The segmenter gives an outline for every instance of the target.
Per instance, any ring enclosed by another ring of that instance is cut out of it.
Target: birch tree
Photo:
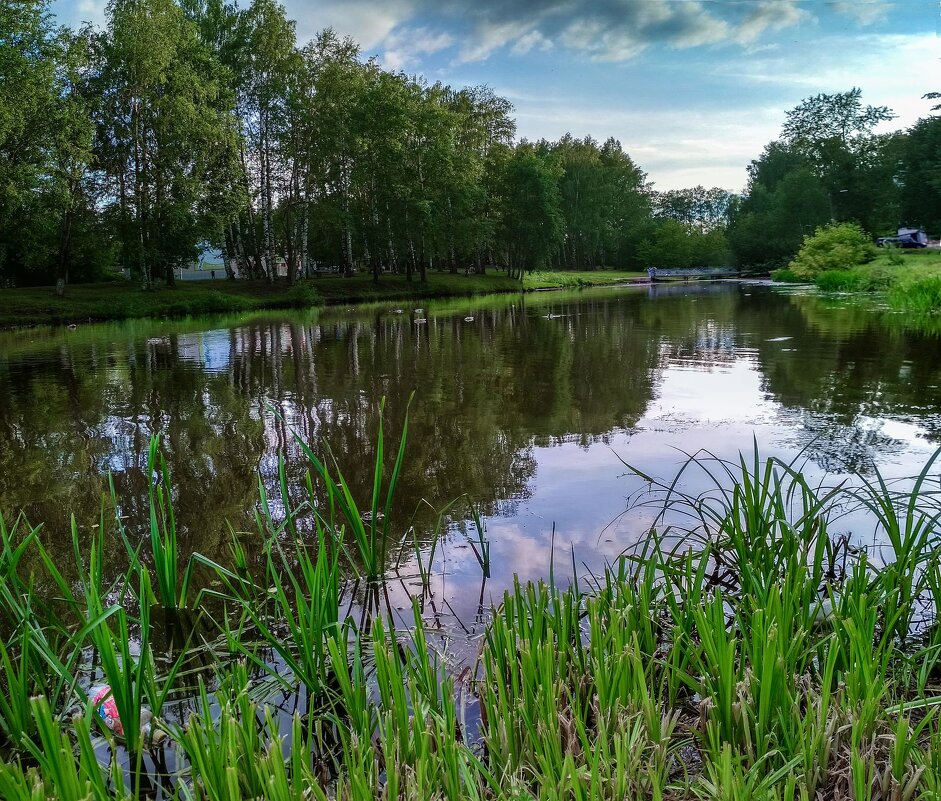
[[[260,240],[255,248],[260,257],[256,266],[271,283],[276,279],[277,271],[274,220],[274,206],[278,198],[276,179],[282,164],[283,143],[286,137],[287,95],[293,74],[300,68],[300,58],[295,46],[296,40],[294,23],[288,20],[282,6],[272,0],[255,0],[242,16],[241,51],[236,63],[237,110],[241,128],[243,169],[247,182],[247,193],[250,200],[249,219],[254,216],[254,208],[258,209]]]
[[[125,264],[134,268],[145,290],[159,277],[172,286],[174,271],[195,258],[198,242],[205,237],[205,200],[207,196],[210,156],[214,143],[226,140],[231,122],[215,105],[220,89],[212,54],[200,43],[196,29],[173,0],[114,0],[109,7],[109,26],[102,77],[102,100],[98,121],[98,157],[111,178],[111,202],[116,208]]]

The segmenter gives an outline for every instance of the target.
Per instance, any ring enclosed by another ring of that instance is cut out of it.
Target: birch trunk
[[[449,229],[449,247],[450,263],[449,268],[451,273],[455,274],[457,270],[456,253],[454,231],[454,222],[452,202],[449,194],[447,201],[448,207]]]
[[[272,208],[270,157],[268,138],[268,113],[266,108],[261,115],[261,129],[260,133],[261,145],[260,149],[261,163],[261,182],[263,223],[263,246],[264,250],[263,259],[268,281],[273,283],[276,275],[276,267],[274,259],[274,251],[272,235]]]
[[[388,247],[389,269],[397,275],[398,271],[397,259],[391,226],[391,222],[388,203],[386,203],[386,219],[387,225]]]
[[[66,285],[68,278],[68,269],[72,227],[74,212],[74,198],[77,182],[70,179],[67,204],[61,225],[57,258],[56,281],[55,295],[60,297],[64,295]]]
[[[349,201],[348,194],[344,193],[343,205],[344,213],[344,258],[345,262],[344,269],[344,274],[348,276],[352,275],[353,268],[352,234],[349,222]]]
[[[147,262],[145,257],[143,196],[142,165],[143,157],[140,135],[140,101],[135,97],[132,101],[132,111],[134,146],[134,165],[135,199],[134,197],[137,246],[138,250],[137,257],[142,289],[146,290],[150,288],[150,276]]]
[[[305,192],[305,197],[301,206],[302,212],[299,254],[299,267],[303,277],[307,278],[309,273],[308,266],[308,246],[309,224],[309,202]]]
[[[421,238],[421,259],[419,264],[420,280],[422,283],[426,283],[427,279],[426,262],[427,262],[426,255],[425,238],[424,231],[422,231]]]
[[[245,209],[251,233],[253,265],[246,250],[244,241],[242,237],[242,226],[241,219],[236,220],[236,229],[238,236],[238,247],[244,263],[239,265],[244,278],[254,278],[264,275],[261,253],[261,247],[258,240],[256,219],[253,205],[250,199]],[[243,187],[247,197],[251,199],[252,193],[249,178],[245,148],[245,142],[250,141],[249,132],[243,123],[241,130],[239,154],[242,170]]]
[[[165,186],[163,177],[158,171],[156,182],[156,209],[155,214],[158,240],[164,236],[162,221],[161,211],[164,207],[165,197]],[[175,268],[172,262],[167,261],[163,269],[166,286],[171,288],[175,286]]]

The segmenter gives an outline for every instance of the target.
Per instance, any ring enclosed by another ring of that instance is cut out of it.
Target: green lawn
[[[881,268],[890,269],[894,267],[898,268],[920,270],[928,270],[941,269],[941,249],[932,248],[917,250],[900,250],[887,253],[883,252],[869,265],[873,268]],[[892,264],[893,254],[897,254],[902,260],[901,264]]]
[[[524,280],[524,288],[529,289],[558,288],[573,288],[589,286],[603,286],[635,282],[639,280],[647,281],[647,272],[609,271],[539,271],[527,275]]]
[[[249,311],[270,308],[301,308],[324,304],[337,304],[414,298],[453,297],[525,290],[617,284],[646,276],[642,273],[597,271],[593,272],[541,272],[528,275],[522,284],[502,273],[479,275],[429,273],[425,284],[416,278],[409,283],[402,275],[383,275],[377,286],[367,274],[350,277],[330,276],[310,279],[290,288],[281,283],[272,285],[262,281],[229,281],[225,280],[181,282],[171,289],[160,287],[145,293],[133,282],[114,282],[69,286],[64,298],[56,297],[51,287],[0,290],[0,328],[46,324],[59,324],[147,317],[173,317],[201,314]]]

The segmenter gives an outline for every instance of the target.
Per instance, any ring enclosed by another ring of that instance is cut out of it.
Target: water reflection
[[[290,485],[300,487],[306,464],[291,435],[292,429],[321,452],[328,447],[357,494],[368,496],[380,402],[386,398],[386,435],[397,442],[412,393],[408,450],[393,513],[399,532],[413,519],[419,534],[431,531],[435,508],[458,498],[477,507],[487,520],[495,568],[488,591],[501,592],[516,571],[524,577],[545,576],[553,559],[571,564],[570,547],[591,566],[616,555],[644,528],[643,516],[627,516],[609,528],[633,489],[617,456],[662,475],[671,473],[684,451],[706,448],[730,456],[757,437],[768,454],[793,455],[803,449],[819,470],[867,472],[874,460],[900,474],[914,472],[941,438],[941,358],[935,338],[889,325],[879,311],[757,285],[712,283],[439,303],[420,313],[386,308],[189,322],[140,322],[59,332],[25,331],[0,337],[0,510],[45,523],[45,539],[65,545],[72,512],[81,528],[96,523],[109,472],[130,530],[141,529],[147,502],[146,448],[151,433],[162,434],[174,480],[174,501],[184,534],[183,548],[226,560],[228,527],[251,528],[259,473],[271,491],[276,487],[278,454],[284,454]],[[480,574],[471,552],[456,533],[440,564],[442,585],[474,581],[461,613],[475,617]],[[557,554],[548,548],[555,523]]]

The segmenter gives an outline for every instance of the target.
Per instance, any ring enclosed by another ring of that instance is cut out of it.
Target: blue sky
[[[455,85],[487,84],[514,103],[520,137],[554,139],[567,132],[601,140],[614,135],[660,190],[701,184],[739,191],[744,187],[746,164],[778,133],[786,111],[808,95],[862,87],[865,102],[890,106],[899,116],[888,128],[905,127],[929,112],[923,93],[941,90],[940,6],[935,0],[561,0],[283,0],[302,41],[328,25],[360,42],[366,55],[376,55],[384,65]],[[56,0],[54,7],[63,22],[104,21],[105,0]]]

